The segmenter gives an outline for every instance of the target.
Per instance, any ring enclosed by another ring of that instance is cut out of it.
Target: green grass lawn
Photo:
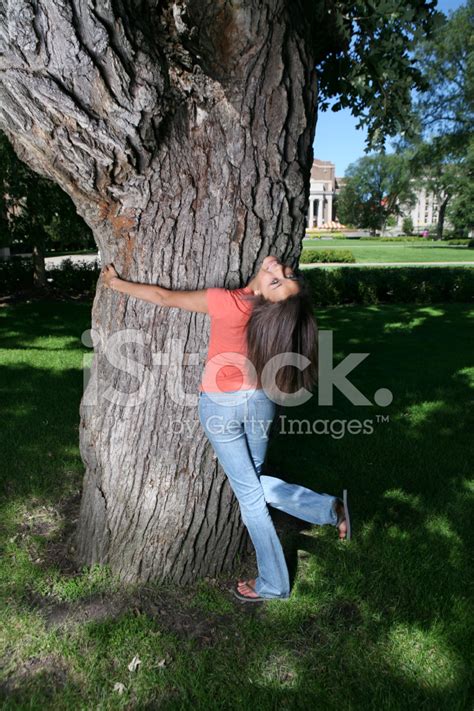
[[[351,352],[371,353],[354,371],[351,380],[371,401],[378,388],[390,388],[394,400],[388,407],[352,405],[337,391],[332,405],[318,405],[316,395],[301,407],[286,409],[275,422],[289,430],[289,419],[307,420],[314,434],[276,434],[269,448],[266,471],[333,495],[349,488],[354,540],[340,543],[333,526],[316,527],[293,519],[282,539],[294,581],[291,599],[254,606],[237,603],[224,588],[230,575],[178,589],[172,585],[122,586],[101,567],[75,572],[67,541],[74,528],[83,470],[78,448],[79,402],[82,390],[82,333],[90,324],[90,304],[38,302],[4,306],[0,310],[4,349],[1,353],[3,415],[1,454],[4,474],[0,523],[2,541],[0,630],[1,684],[4,709],[322,709],[469,709],[472,667],[472,567],[468,554],[472,547],[472,454],[474,366],[473,355],[474,308],[465,304],[360,306],[331,307],[317,312],[320,330],[333,330],[335,364]],[[366,434],[347,431],[347,422],[365,421]],[[127,668],[135,656],[141,660],[134,672]],[[286,515],[274,511],[280,523]]]
[[[303,248],[322,249],[341,249],[350,250],[358,263],[371,262],[379,263],[384,262],[435,262],[440,261],[444,262],[459,261],[474,263],[474,250],[465,246],[442,244],[436,241],[422,242],[395,242],[391,243],[374,240],[352,239],[335,239],[329,240],[311,239],[305,238],[303,242]]]

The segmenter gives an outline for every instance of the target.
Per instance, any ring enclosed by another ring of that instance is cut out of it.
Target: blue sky
[[[364,155],[366,130],[356,130],[357,119],[351,115],[350,110],[343,110],[339,112],[320,112],[318,119],[314,144],[314,157],[323,160],[333,161],[336,165],[336,175],[342,177],[348,165]],[[465,4],[462,0],[439,0],[437,8],[447,14]]]

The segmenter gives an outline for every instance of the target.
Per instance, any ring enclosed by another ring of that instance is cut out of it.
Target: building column
[[[314,210],[314,198],[310,195],[309,204],[308,225],[309,229],[313,228]]]
[[[321,225],[321,215],[320,217],[321,209],[321,200],[319,197],[317,200],[317,227],[320,227]]]
[[[327,217],[326,224],[327,224],[333,221],[333,198],[331,194],[327,199],[328,200],[327,205]]]

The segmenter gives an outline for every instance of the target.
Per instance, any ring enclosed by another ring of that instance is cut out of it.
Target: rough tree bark
[[[34,271],[33,272],[33,282],[36,287],[42,288],[46,286],[46,275],[45,260],[44,253],[41,246],[34,244],[32,250],[32,258]]]
[[[71,196],[80,215],[92,229],[104,263],[113,262],[122,278],[178,289],[243,286],[270,251],[295,265],[302,247],[316,117],[316,78],[314,59],[297,26],[301,19],[291,3],[278,0],[205,1],[107,0],[1,0],[0,5],[0,123],[19,157],[40,174],[53,179]],[[237,503],[202,431],[197,416],[197,393],[208,342],[208,315],[158,307],[104,288],[100,280],[91,310],[96,347],[89,384],[81,401],[80,451],[86,468],[78,533],[78,561],[83,564],[104,563],[126,581],[169,580],[180,583],[231,569],[236,555],[249,549],[246,529],[241,524]],[[176,381],[179,364],[174,357],[169,368],[152,366],[155,353],[169,351],[178,338],[186,354],[199,352],[199,362],[184,368],[184,389],[194,397],[186,405],[173,402],[168,386]],[[127,372],[110,364],[103,353],[108,337],[124,329],[135,329],[142,337],[126,344]],[[127,402],[112,402],[104,395],[109,387],[132,396],[142,375],[153,369],[155,380],[145,402],[127,408]],[[175,424],[187,425],[180,434]]]
[[[47,236],[42,225],[37,223],[35,219],[33,219],[30,228],[30,238],[32,242],[33,282],[36,288],[42,288],[46,287],[47,283],[45,257],[45,240]]]
[[[439,240],[443,239],[445,217],[448,204],[451,198],[451,194],[444,194],[438,197],[439,203],[439,207],[438,218],[436,228],[436,239]]]

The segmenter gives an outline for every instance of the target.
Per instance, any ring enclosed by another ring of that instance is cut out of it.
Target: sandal
[[[236,587],[230,588],[230,592],[241,601],[246,602],[261,602],[266,600],[269,598],[265,598],[258,595],[257,597],[249,597],[241,594],[238,589],[236,584]],[[251,592],[256,592],[254,587],[247,582],[246,581],[246,585],[253,591]]]
[[[343,491],[343,500],[337,497],[335,508],[338,518],[336,523],[336,527],[339,527],[342,522],[345,521],[347,526],[346,533],[345,537],[340,537],[340,540],[351,540],[351,525],[350,516],[347,498],[347,491],[345,488]]]

